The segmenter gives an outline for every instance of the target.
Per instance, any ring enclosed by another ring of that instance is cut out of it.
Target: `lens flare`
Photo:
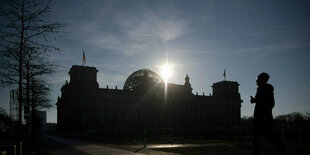
[[[161,74],[160,72],[161,76],[165,82],[166,83],[168,83],[168,79],[172,76],[172,65],[167,63],[161,66]]]

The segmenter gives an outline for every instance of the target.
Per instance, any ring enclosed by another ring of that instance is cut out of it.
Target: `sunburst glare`
[[[171,77],[173,73],[172,69],[172,65],[167,63],[165,63],[165,64],[161,66],[161,70],[160,74],[163,79],[165,82],[166,83],[168,83],[168,79],[171,78]]]

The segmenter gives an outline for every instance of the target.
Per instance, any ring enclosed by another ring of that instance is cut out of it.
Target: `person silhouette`
[[[264,134],[267,138],[268,141],[280,149],[284,152],[288,152],[285,144],[280,140],[275,137],[273,126],[273,119],[272,110],[275,104],[274,95],[274,89],[272,85],[268,83],[269,77],[270,77],[267,73],[263,72],[263,73],[259,74],[256,80],[256,83],[258,87],[257,90],[255,97],[255,99],[252,95],[250,101],[252,104],[255,103],[254,115],[253,124],[253,153],[254,155],[258,155],[259,153],[259,138],[261,134]]]

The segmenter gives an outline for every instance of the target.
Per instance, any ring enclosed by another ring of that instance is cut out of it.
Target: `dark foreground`
[[[44,154],[51,155],[66,154],[73,155],[96,154],[150,154],[172,155],[175,154],[212,155],[251,155],[251,146],[237,146],[230,143],[220,142],[213,142],[201,144],[148,144],[146,148],[143,147],[143,143],[139,144],[136,143],[132,144],[128,143],[116,144],[108,144],[101,142],[92,142],[85,140],[79,140],[75,139],[58,137],[54,136],[43,136],[39,138],[33,146],[33,150],[32,154]],[[299,144],[295,143],[293,144],[288,144],[291,150],[291,155],[297,155],[310,154],[310,144]],[[266,155],[279,155],[283,154],[275,148],[267,143],[262,144],[261,154]]]
[[[81,155],[87,155],[87,153],[85,153],[74,148],[70,146],[59,142],[51,139],[46,136],[43,136],[36,140],[36,141],[33,145],[32,150],[33,148],[32,154],[38,154],[36,155],[45,154],[53,155],[62,154]]]

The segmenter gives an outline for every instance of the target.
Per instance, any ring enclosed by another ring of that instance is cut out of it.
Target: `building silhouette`
[[[152,134],[174,134],[178,135],[191,134],[197,134],[204,135],[216,132],[229,132],[240,122],[240,115],[241,99],[238,89],[239,83],[230,81],[223,81],[212,84],[213,94],[208,96],[193,94],[189,76],[187,74],[183,85],[168,83],[166,92],[165,89],[165,84],[155,72],[145,69],[139,70],[131,74],[127,79],[124,85],[123,89],[113,88],[99,88],[97,80],[97,74],[98,70],[94,67],[80,66],[73,65],[69,72],[70,78],[70,82],[66,82],[61,89],[61,97],[58,97],[57,103],[57,113],[58,129],[63,132],[82,131],[96,131],[105,134],[117,133],[136,134],[142,133],[145,131]]]

